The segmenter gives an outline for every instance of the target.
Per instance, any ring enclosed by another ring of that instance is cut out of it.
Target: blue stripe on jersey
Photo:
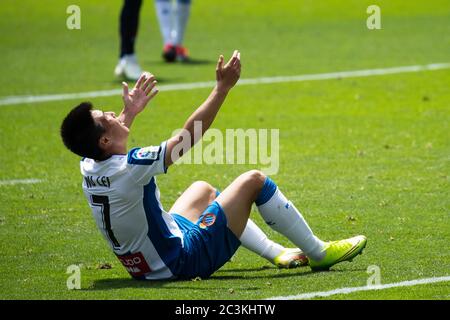
[[[159,202],[156,196],[156,191],[157,187],[153,176],[149,183],[144,186],[144,194],[143,203],[148,225],[148,233],[147,235],[161,258],[174,275],[180,274],[177,266],[177,260],[181,255],[182,243],[180,238],[171,233],[162,216],[162,213]]]

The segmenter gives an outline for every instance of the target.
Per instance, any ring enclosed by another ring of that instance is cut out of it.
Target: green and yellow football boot
[[[361,254],[367,243],[367,237],[360,235],[351,238],[337,241],[327,242],[326,243],[323,249],[325,255],[320,261],[316,261],[310,258],[309,259],[309,265],[313,271],[320,271],[329,270],[330,267],[338,263],[345,261],[350,261],[359,254]]]

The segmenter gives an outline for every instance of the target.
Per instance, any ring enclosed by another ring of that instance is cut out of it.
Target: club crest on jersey
[[[214,224],[214,223],[216,219],[216,215],[212,213],[206,213],[202,218],[202,219],[199,225],[200,227],[200,228],[204,229]]]
[[[157,160],[159,155],[160,147],[158,146],[151,146],[149,147],[141,148],[134,153],[134,158],[138,160]]]

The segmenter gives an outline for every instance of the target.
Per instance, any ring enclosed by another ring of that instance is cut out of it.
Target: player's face
[[[111,139],[119,141],[127,138],[129,133],[129,129],[125,125],[124,123],[117,118],[114,112],[105,112],[98,110],[93,110],[92,115],[95,121],[101,124],[106,130],[105,134],[111,138]]]

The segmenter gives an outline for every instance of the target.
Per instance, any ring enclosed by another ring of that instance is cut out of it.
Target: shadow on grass
[[[261,288],[254,285],[254,280],[262,279],[267,280],[274,279],[291,278],[293,279],[308,276],[315,274],[336,274],[354,272],[365,272],[366,268],[355,268],[342,270],[338,269],[334,269],[327,271],[313,271],[307,267],[302,267],[298,269],[280,269],[271,265],[264,265],[259,267],[249,268],[224,268],[217,271],[209,278],[200,280],[188,279],[161,280],[141,281],[130,278],[125,278],[103,279],[95,280],[92,287],[84,290],[91,291],[98,291],[119,289],[126,288],[153,288],[176,289],[174,290],[193,288],[193,284],[196,290],[203,290],[220,289],[229,290],[229,281],[236,280],[240,280],[245,287],[246,281],[250,285],[244,290],[259,290]],[[201,287],[197,285],[205,282],[209,284],[205,287]]]
[[[295,273],[290,272],[288,273],[260,274],[255,273],[257,272],[267,270],[267,268],[254,268],[252,269],[236,269],[220,270],[215,273],[208,279],[196,280],[191,279],[165,280],[140,281],[129,278],[101,279],[94,281],[92,288],[86,289],[88,291],[96,291],[111,290],[125,288],[155,288],[174,289],[178,290],[184,288],[191,288],[194,283],[208,282],[208,280],[213,280],[209,283],[214,284],[214,289],[229,289],[229,280],[239,280],[248,281],[253,284],[244,290],[258,290],[261,288],[254,286],[253,280],[258,279],[265,279],[263,280],[286,278],[296,278],[310,275],[314,272],[310,271]],[[224,273],[231,272],[235,273],[242,272],[249,272],[250,274],[243,275],[229,274],[223,274]],[[195,285],[195,290],[211,290],[210,286],[203,288]],[[223,287],[215,285],[222,284],[226,285]],[[335,272],[342,272],[340,271],[332,271]]]
[[[243,268],[225,269],[221,269],[215,272],[215,274],[221,273],[234,272],[258,272],[272,270],[278,270],[277,267],[273,266],[266,266],[268,267],[249,268]]]
[[[145,61],[147,62],[151,65],[170,65],[183,67],[184,66],[189,66],[210,65],[214,65],[218,62],[217,61],[206,59],[199,59],[191,58],[187,61],[183,62],[171,62],[169,63],[162,60]]]
[[[88,291],[95,291],[99,290],[101,291],[106,290],[110,290],[126,288],[163,288],[170,289],[170,285],[174,281],[141,281],[135,280],[131,278],[115,278],[113,279],[102,279],[94,281],[92,288],[86,289]]]
[[[223,281],[224,286],[220,285],[217,285],[217,282],[208,282],[211,284],[204,287],[198,286],[196,284],[210,280],[214,280],[216,278],[205,279],[200,281],[186,280],[157,281],[141,281],[125,278],[119,278],[117,279],[103,279],[94,282],[93,287],[86,289],[81,289],[88,291],[105,291],[110,290],[131,288],[144,289],[154,289],[177,290],[184,289],[207,290],[215,289],[220,290],[227,290],[230,288]],[[262,289],[261,288],[252,284],[248,286],[241,285],[241,289],[246,290],[250,290],[254,291]]]
[[[268,274],[254,276],[242,275],[214,275],[209,279],[214,280],[244,280],[265,279],[273,279],[288,278],[301,277],[309,275],[313,273],[312,271],[306,271],[308,272],[296,273],[297,274],[289,273],[281,273],[270,275],[266,275]]]

